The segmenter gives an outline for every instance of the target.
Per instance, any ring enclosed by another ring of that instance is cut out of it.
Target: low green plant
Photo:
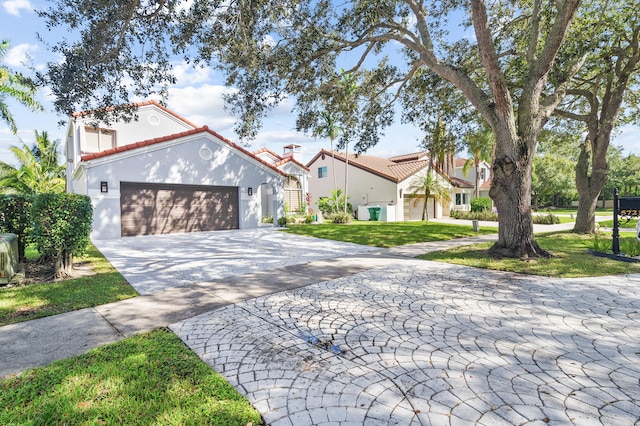
[[[640,256],[640,244],[637,239],[626,239],[620,242],[620,248],[621,252],[630,257],[635,257]]]
[[[339,212],[332,213],[329,217],[329,221],[336,224],[343,224],[350,223],[352,219],[352,215],[348,212],[338,211]]]
[[[497,222],[498,218],[498,214],[494,213],[489,210],[486,210],[477,212],[455,211],[452,211],[451,216],[452,218],[464,220],[470,220],[493,221]]]
[[[285,215],[282,216],[278,218],[277,222],[279,226],[283,227],[287,226],[288,223],[292,222],[291,217],[285,214]]]
[[[532,219],[534,224],[557,224],[561,223],[561,221],[559,217],[551,213],[549,213],[545,215],[533,215]]]
[[[261,222],[264,223],[273,223],[274,219],[273,216],[269,215],[270,216],[265,216],[261,218]]]
[[[604,234],[599,233],[595,233],[593,237],[592,246],[593,251],[606,253],[607,252],[611,252],[612,242],[610,238],[609,239],[604,237]]]
[[[486,197],[480,197],[474,199],[470,201],[471,212],[478,212],[489,211],[491,210],[492,202],[490,198]]]

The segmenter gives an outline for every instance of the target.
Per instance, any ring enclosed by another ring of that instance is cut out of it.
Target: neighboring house
[[[291,212],[307,212],[306,195],[309,191],[309,169],[300,162],[301,158],[301,146],[296,144],[284,145],[282,157],[267,148],[263,148],[252,153],[257,157],[286,174],[284,186],[284,197],[285,209]],[[262,217],[273,216],[272,205],[270,199],[271,195],[269,187],[262,191]]]
[[[449,215],[459,194],[473,193],[473,184],[462,179],[437,174],[442,184],[449,188],[451,201],[430,199],[424,201],[424,196],[414,196],[411,187],[415,176],[424,176],[429,166],[429,154],[424,152],[410,154],[386,158],[363,154],[349,154],[348,183],[348,196],[359,220],[369,220],[369,207],[381,207],[380,220],[385,221],[421,220],[425,201],[426,201],[429,218],[441,218]],[[309,190],[315,207],[320,198],[329,197],[333,186],[335,172],[338,189],[344,189],[345,153],[335,152],[335,171],[332,167],[332,152],[322,149],[307,165],[310,170]]]
[[[460,158],[455,158],[455,177],[472,183],[473,187],[471,193],[471,198],[468,198],[466,204],[469,204],[470,200],[474,198],[474,193],[476,178],[476,168],[474,164],[469,168],[466,177],[463,172],[464,165],[468,159]],[[479,197],[489,197],[489,193],[491,182],[490,165],[486,162],[482,160],[479,164]],[[460,209],[464,211],[464,208]]]
[[[270,208],[276,219],[283,214],[283,192],[286,174],[273,165],[261,159],[206,127],[198,127],[154,101],[138,104],[137,121],[117,122],[94,127],[91,113],[74,114],[70,120],[65,147],[67,162],[67,191],[87,195],[91,198],[94,208],[91,238],[110,239],[125,236],[257,227],[261,218],[263,192],[270,191]]]

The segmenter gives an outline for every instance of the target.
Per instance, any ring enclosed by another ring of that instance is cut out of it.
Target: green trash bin
[[[369,221],[379,221],[380,219],[380,212],[381,208],[379,207],[370,207],[368,208],[369,214]]]

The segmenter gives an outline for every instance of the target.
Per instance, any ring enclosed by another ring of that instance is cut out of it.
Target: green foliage
[[[414,197],[413,202],[415,206],[420,199],[419,196],[423,196],[424,202],[423,204],[422,219],[428,223],[427,201],[432,197],[437,200],[442,199],[446,201],[450,200],[449,190],[441,181],[437,176],[438,175],[430,167],[424,175],[414,175],[411,180],[408,190]]]
[[[31,242],[32,232],[30,215],[32,202],[33,198],[29,196],[15,195],[0,195],[0,233],[13,233],[18,236],[19,254],[20,261],[24,260],[25,256],[25,247]]]
[[[317,203],[318,204],[318,208],[322,213],[324,217],[330,217],[333,213],[338,212],[344,212],[345,202],[345,197],[341,188],[336,190],[331,190],[331,197],[327,198],[320,198]],[[347,212],[354,211],[351,203],[347,202]]]
[[[455,219],[470,220],[493,221],[497,222],[498,218],[497,214],[490,211],[491,210],[486,210],[478,212],[474,212],[458,211],[452,210],[450,216]]]
[[[67,268],[71,267],[72,256],[82,254],[88,246],[92,220],[92,206],[90,198],[81,194],[40,194],[34,199],[32,207],[32,218],[34,226],[34,242],[39,253],[43,256],[49,256],[55,259],[57,268],[61,266]]]
[[[561,223],[561,221],[559,217],[550,213],[546,215],[534,215],[532,216],[532,220],[534,224],[557,224]]]
[[[620,248],[621,252],[630,257],[635,257],[640,256],[640,244],[637,239],[626,239],[621,241],[620,242]]]
[[[612,242],[611,238],[605,238],[604,235],[597,232],[593,234],[592,249],[597,252],[607,253],[612,251]]]
[[[274,219],[273,216],[269,215],[271,216],[265,216],[261,218],[261,223],[270,223],[272,224]]]
[[[4,65],[0,65],[0,117],[9,127],[14,134],[18,131],[17,125],[8,107],[6,97],[9,97],[34,111],[43,111],[43,107],[35,100],[36,86],[34,82],[19,73],[15,72]],[[10,44],[8,40],[2,40],[0,43],[0,64],[2,64],[4,58],[9,50]]]
[[[18,165],[17,167],[4,162],[0,162],[0,186],[2,193],[14,193],[26,195],[33,195],[43,193],[62,193],[65,189],[65,166],[59,164],[58,141],[53,142],[49,140],[47,132],[39,133],[35,131],[36,140],[33,146],[29,147],[24,143],[20,146],[11,146],[10,150],[16,158]]]
[[[472,200],[471,200],[470,204],[471,208],[471,212],[478,212],[489,211],[491,210],[492,202],[490,198],[486,197],[480,197]]]
[[[293,221],[291,216],[285,214],[285,215],[282,216],[278,218],[277,222],[279,226],[283,227],[287,226],[287,224],[292,222]]]
[[[342,211],[338,211],[333,213],[332,213],[328,218],[330,222],[337,224],[343,224],[350,223],[352,219],[352,217],[351,213]]]

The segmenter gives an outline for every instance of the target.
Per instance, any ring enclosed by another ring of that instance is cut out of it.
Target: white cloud
[[[211,78],[212,69],[207,66],[203,67],[199,66],[195,66],[182,62],[173,65],[173,72],[177,80],[177,86],[190,85],[205,83],[211,81],[212,77]]]
[[[20,11],[25,10],[32,13],[34,9],[29,0],[7,0],[2,3],[3,7],[7,13],[16,16],[20,16]]]
[[[5,57],[3,62],[12,67],[22,66],[26,63],[33,52],[37,51],[38,46],[34,44],[23,43],[10,48]]]
[[[632,125],[626,125],[619,129],[619,131],[614,134],[612,138],[611,144],[617,146],[621,146],[624,148],[623,155],[636,154],[640,154],[640,126]]]
[[[232,92],[223,86],[204,84],[203,85],[169,89],[169,94],[168,107],[173,111],[191,121],[198,126],[206,125],[213,130],[226,137],[231,137],[233,125],[235,120],[224,108],[223,94]]]

